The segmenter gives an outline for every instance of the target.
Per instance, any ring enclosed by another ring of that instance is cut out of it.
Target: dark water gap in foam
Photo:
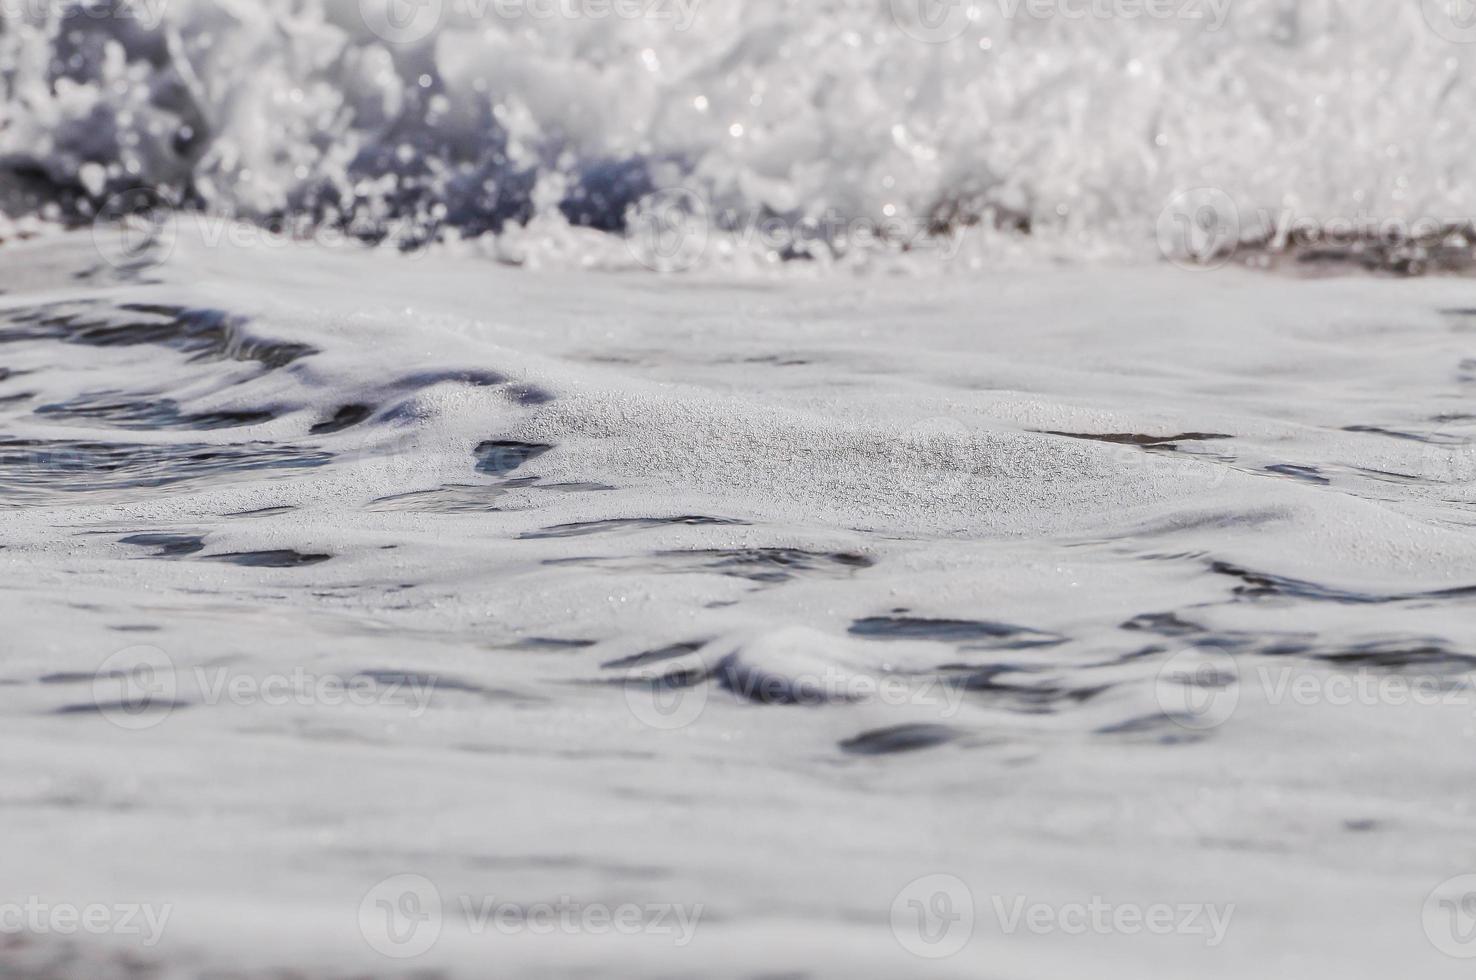
[[[848,631],[851,635],[874,640],[925,640],[959,645],[972,648],[1017,649],[1057,645],[1067,641],[1064,636],[1006,623],[974,620],[938,619],[894,615],[866,617],[853,622]]]
[[[1274,658],[1296,657],[1323,662],[1334,666],[1392,671],[1417,670],[1445,675],[1476,670],[1476,652],[1464,652],[1449,640],[1435,636],[1401,635],[1375,635],[1342,640],[1325,638],[1317,632],[1264,631],[1211,629],[1173,612],[1141,614],[1122,623],[1119,628],[1134,632],[1143,632],[1173,640],[1178,644],[1242,655],[1253,655]],[[1151,648],[1154,653],[1167,652],[1168,646]]]
[[[847,754],[862,756],[878,756],[912,752],[937,747],[958,741],[967,734],[965,730],[952,726],[935,723],[910,723],[868,730],[838,743],[838,747]]]
[[[76,419],[105,423],[115,428],[140,431],[170,429],[213,430],[254,425],[270,421],[276,417],[275,409],[235,410],[195,413],[184,413],[175,400],[165,397],[153,398],[131,397],[122,392],[112,391],[80,395],[63,402],[46,404],[35,408],[35,415],[66,420]]]
[[[1044,434],[1113,444],[1137,446],[1142,448],[1175,449],[1177,443],[1191,441],[1204,441],[1233,439],[1232,434],[1191,432],[1160,436],[1137,433],[1104,433],[1100,434],[1080,433],[1052,430],[1039,430]]]
[[[1314,466],[1291,464],[1273,464],[1264,467],[1265,472],[1280,476],[1284,476],[1307,483],[1324,486],[1331,486],[1331,480],[1323,475],[1320,469]]]
[[[331,417],[314,424],[309,429],[310,434],[319,435],[335,433],[359,424],[369,418],[374,410],[368,405],[354,403],[340,406]]]
[[[386,697],[410,697],[416,695],[425,696],[440,693],[455,693],[473,695],[491,700],[504,701],[527,701],[533,699],[513,691],[488,687],[448,675],[410,670],[384,669],[367,669],[355,673],[348,679],[363,681],[384,689]]]
[[[563,638],[539,636],[520,639],[513,645],[513,649],[532,651],[561,652],[572,652],[594,646],[598,641],[592,639],[576,638]]]
[[[1017,684],[1004,682],[1000,679],[1011,674],[1029,678],[1030,673],[1007,665],[995,665],[981,669],[974,669],[960,676],[950,676],[946,678],[947,683],[964,691],[974,699],[983,701],[997,708],[1025,714],[1049,714],[1093,700],[1116,685],[1110,684],[1069,685],[1062,683]]]
[[[479,444],[472,452],[477,461],[475,467],[476,472],[494,476],[504,476],[513,472],[526,463],[556,448],[548,444],[501,440],[490,440]]]
[[[0,436],[0,490],[14,502],[32,503],[53,493],[66,495],[151,489],[245,473],[316,468],[332,462],[331,454],[294,445],[260,442],[213,445],[197,443],[167,444],[139,444],[70,440],[21,439]]]
[[[674,574],[711,573],[767,584],[780,584],[800,577],[847,578],[873,565],[875,560],[863,555],[846,552],[813,552],[795,548],[750,548],[740,549],[668,550],[656,552],[648,557],[580,557],[545,559],[542,564],[553,566],[582,566],[600,567],[619,572]]]
[[[666,526],[747,526],[748,522],[739,520],[688,515],[664,518],[621,518],[556,525],[520,534],[518,539],[540,539],[574,537],[631,529],[642,529]]]
[[[1217,560],[1211,563],[1210,570],[1216,574],[1237,578],[1245,584],[1234,589],[1236,595],[1248,598],[1280,597],[1351,604],[1378,604],[1427,600],[1456,599],[1476,596],[1476,585],[1411,593],[1384,594],[1362,592],[1321,585],[1313,582],[1247,569],[1229,562]]]
[[[149,532],[130,535],[119,539],[120,543],[130,545],[155,549],[150,557],[173,558],[196,554],[204,549],[203,536],[176,533]]]
[[[200,556],[200,560],[227,563],[245,567],[264,568],[293,568],[323,563],[331,559],[332,555],[320,553],[304,553],[291,549],[276,549],[270,550],[226,553]]]
[[[155,304],[127,303],[114,307],[94,302],[48,304],[0,312],[0,343],[48,340],[99,347],[153,344],[180,351],[197,360],[253,361],[269,369],[282,367],[300,358],[318,353],[312,346],[255,337],[246,331],[247,319],[219,310]]]
[[[133,702],[90,702],[65,705],[55,709],[49,713],[59,716],[89,716],[112,719],[119,716],[138,716],[142,714],[159,714],[194,707],[192,702],[161,699],[154,694],[143,707]]]
[[[704,641],[687,641],[673,644],[602,663],[601,668],[612,669],[627,668],[663,662],[691,654],[702,648]]]

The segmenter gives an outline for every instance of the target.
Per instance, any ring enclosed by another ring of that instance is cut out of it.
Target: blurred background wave
[[[1376,4],[1317,0],[825,0],[107,0],[101,3],[2,0],[0,19],[0,208],[55,220],[87,220],[119,192],[146,187],[168,203],[254,220],[381,227],[393,218],[409,241],[497,232],[534,221],[618,232],[652,191],[679,186],[700,195],[714,223],[737,212],[829,227],[852,219],[903,223],[926,235],[970,224],[1059,241],[1079,250],[1150,243],[1164,207],[1188,190],[1209,188],[1245,215],[1274,210],[1305,218],[1460,219],[1476,210],[1469,134],[1476,28],[1457,0],[1401,0]]]

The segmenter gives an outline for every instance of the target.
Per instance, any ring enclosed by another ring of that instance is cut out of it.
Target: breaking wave
[[[1286,218],[1455,222],[1476,209],[1461,108],[1473,97],[1472,32],[1434,0],[1373,5],[1316,0],[766,0],[732,4],[687,0],[111,0],[65,4],[5,0],[0,14],[0,211],[86,221],[118,193],[145,187],[175,205],[252,220],[349,227],[411,243],[533,227],[546,235],[623,230],[650,192],[678,187],[701,200],[700,218],[720,227],[775,218],[803,231],[774,258],[855,236],[857,223],[905,246],[963,225],[1053,240],[1071,252],[1152,245],[1166,209],[1202,187],[1235,208],[1242,226]]]

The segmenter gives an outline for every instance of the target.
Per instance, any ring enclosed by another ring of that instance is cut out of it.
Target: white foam
[[[1019,976],[1057,976],[1086,961],[1128,977],[1164,969],[1227,978],[1304,965],[1308,941],[1345,976],[1461,975],[1419,929],[1423,896],[1462,868],[1469,706],[1271,704],[1255,671],[1286,667],[1319,683],[1381,658],[1456,677],[1476,644],[1468,598],[1425,594],[1473,584],[1476,544],[1470,521],[1469,420],[1445,420],[1468,400],[1468,281],[1294,280],[1157,268],[1038,268],[929,281],[884,277],[762,281],[518,270],[447,256],[408,258],[368,250],[243,247],[183,228],[167,261],[129,281],[77,279],[100,265],[88,233],[2,246],[0,317],[40,302],[95,300],[105,323],[127,321],[117,303],[164,303],[243,316],[245,335],[317,350],[273,371],[148,344],[122,348],[13,340],[0,393],[39,396],[3,405],[7,438],[114,444],[299,447],[334,455],[318,468],[222,473],[165,487],[88,492],[6,452],[0,477],[41,488],[0,514],[4,549],[6,800],[15,806],[10,887],[54,901],[171,901],[176,923],[151,959],[252,971],[386,972],[359,929],[359,905],[381,879],[414,870],[455,896],[706,903],[710,917],[682,951],[653,938],[493,944],[447,915],[441,940],[414,966],[480,978],[492,952],[528,972],[598,970],[629,949],[628,973],[799,970],[899,977],[919,970],[888,927],[891,905],[914,878],[945,871],[976,888],[979,955]],[[1197,938],[1041,936],[995,930],[990,898],[1086,903],[1097,893],[1117,902],[1235,902],[1227,943],[1212,957]],[[439,677],[429,707],[208,702],[196,671],[236,676]],[[88,712],[92,674],[112,654],[142,643],[172,658],[182,704],[153,729],[127,732]],[[131,431],[32,411],[86,391],[176,400],[181,410],[274,408],[272,421],[237,429]],[[1159,703],[1159,673],[1176,653],[1202,644],[1241,665],[1240,708],[1210,733],[1180,727]],[[477,470],[476,447],[491,439],[552,445],[512,473],[523,486]],[[288,549],[332,558],[295,569],[230,564],[221,555]],[[171,559],[123,538],[151,532],[200,537],[200,551]],[[372,408],[364,422],[332,434],[310,430],[348,403]],[[1078,437],[1134,434],[1175,440],[1176,452]],[[569,524],[704,517],[720,523]],[[959,957],[941,975],[975,975],[976,959]]]

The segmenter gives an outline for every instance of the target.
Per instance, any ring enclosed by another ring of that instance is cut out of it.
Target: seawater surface
[[[0,569],[7,893],[52,902],[142,902],[173,910],[159,943],[22,934],[7,941],[15,975],[360,975],[1063,976],[1465,975],[1431,940],[1426,898],[1471,867],[1476,465],[1476,291],[1464,280],[1306,279],[1157,267],[1025,267],[959,276],[726,279],[511,270],[476,260],[301,246],[243,248],[182,233],[169,257],[119,270],[81,232],[4,245],[0,269]],[[702,910],[693,933],[543,935],[479,926],[464,898],[510,903],[659,904]],[[1018,903],[1232,908],[1221,935],[1033,931],[1008,917]],[[383,957],[374,943],[379,883],[407,873],[432,884],[444,907],[433,946],[408,960]],[[917,879],[941,874],[954,900],[972,899],[971,939],[949,958],[924,958],[906,917]]]

